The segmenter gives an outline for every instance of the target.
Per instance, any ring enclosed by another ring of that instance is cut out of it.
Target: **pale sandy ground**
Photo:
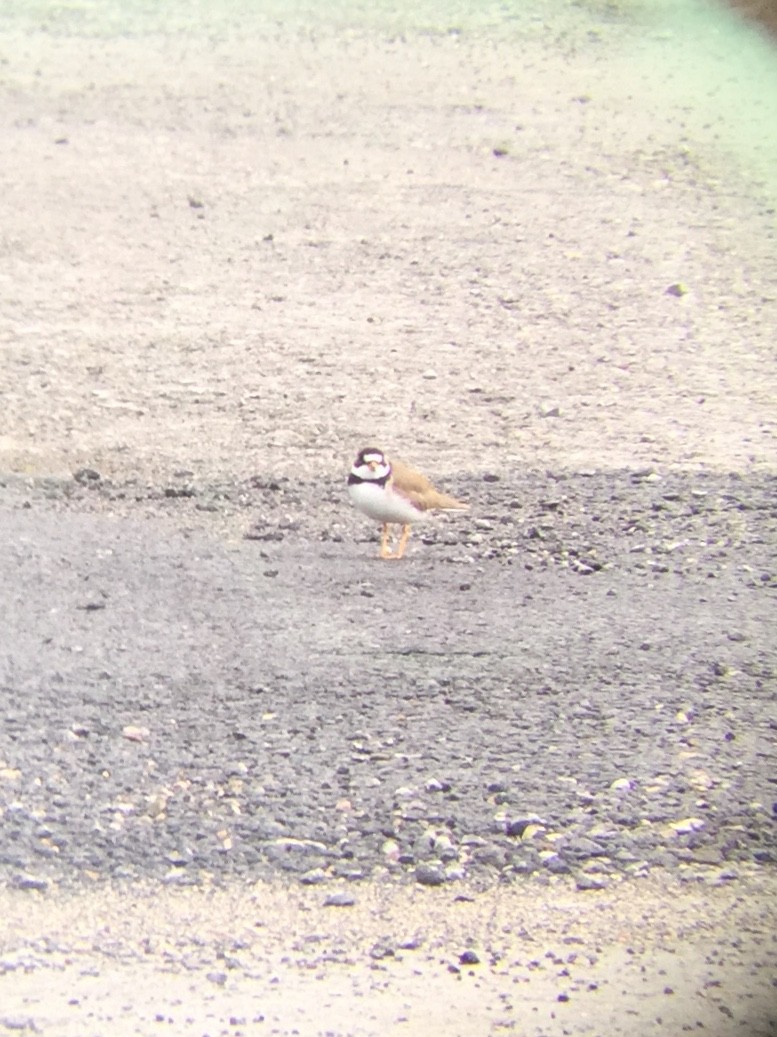
[[[129,889],[54,896],[1,894],[0,904],[9,933],[0,944],[1,1023],[68,1037],[174,1034],[258,1034],[439,1035],[469,1037],[473,1034],[665,1034],[764,1035],[774,1032],[777,970],[777,881],[755,873],[744,886],[683,886],[675,880],[652,879],[603,892],[575,894],[563,885],[479,891],[462,887],[442,891],[390,886],[350,887],[356,903],[349,907],[323,907],[324,891],[266,885],[218,891]],[[462,965],[460,955],[472,950],[479,962]]]
[[[374,8],[297,3],[219,4],[196,10],[172,2],[161,8],[103,2],[57,5],[6,3],[0,24],[8,131],[0,157],[4,415],[0,436],[0,468],[48,474],[89,464],[114,477],[187,468],[199,474],[306,471],[336,478],[366,438],[440,474],[498,466],[774,465],[775,211],[777,200],[777,73],[773,45],[701,0],[628,2],[537,0],[517,6],[423,3]],[[678,282],[688,290],[681,298],[664,292]]]
[[[531,3],[513,18],[500,6],[414,4],[374,11],[343,3],[316,17],[300,5],[266,5],[261,18],[246,4],[145,6],[85,3],[5,3],[0,20],[5,141],[0,157],[2,286],[1,469],[46,474],[90,464],[118,478],[192,468],[198,473],[273,471],[336,474],[363,437],[400,446],[402,454],[441,472],[506,466],[775,465],[775,252],[777,64],[766,40],[695,3]],[[4,891],[0,911],[0,1027],[58,1037],[133,1034],[631,1034],[763,1035],[775,1031],[775,879],[756,873],[718,889],[658,880],[580,896],[562,885],[473,892],[473,903],[454,903],[456,891],[358,887],[355,907],[321,909],[322,890],[283,889]],[[471,941],[481,964],[449,972]],[[371,948],[387,939],[395,956],[372,957]],[[689,289],[681,298],[664,292],[676,282]]]

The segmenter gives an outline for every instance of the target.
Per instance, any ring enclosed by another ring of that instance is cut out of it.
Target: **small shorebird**
[[[401,559],[407,546],[412,524],[425,519],[431,510],[465,510],[468,505],[436,489],[424,475],[398,462],[389,462],[382,450],[375,448],[364,448],[358,455],[348,477],[348,492],[355,506],[366,515],[383,524],[380,554],[381,559]],[[390,524],[402,524],[402,532],[396,552],[389,550]]]

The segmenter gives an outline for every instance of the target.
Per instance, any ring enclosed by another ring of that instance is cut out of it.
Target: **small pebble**
[[[682,282],[678,282],[669,285],[665,290],[665,294],[680,298],[688,293],[688,289]]]
[[[601,877],[595,877],[588,875],[583,875],[578,878],[576,885],[578,891],[596,891],[608,888],[609,884],[607,880]]]
[[[324,902],[323,906],[327,907],[331,906],[340,907],[344,907],[353,906],[356,902],[356,898],[351,894],[345,891],[337,891],[327,896]]]
[[[28,1031],[34,1033],[40,1032],[38,1027],[32,1017],[12,1016],[0,1017],[0,1025],[9,1031],[16,1032],[21,1032]]]
[[[671,831],[679,835],[691,833],[703,829],[706,823],[703,819],[691,817],[672,822],[667,826]]]
[[[150,731],[147,727],[132,725],[127,725],[122,730],[122,737],[129,741],[138,742],[144,742],[150,735]]]
[[[423,864],[419,864],[415,871],[415,877],[417,882],[423,885],[432,886],[440,886],[445,883],[446,877],[443,871],[439,868],[431,865]]]
[[[45,891],[49,886],[49,882],[47,879],[27,874],[22,874],[15,877],[12,883],[15,889],[30,891]]]

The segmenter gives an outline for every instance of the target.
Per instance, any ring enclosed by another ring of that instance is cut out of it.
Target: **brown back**
[[[395,489],[410,500],[422,511],[437,509],[444,510],[456,510],[468,508],[468,504],[460,501],[436,489],[427,477],[401,462],[392,461],[392,482]]]

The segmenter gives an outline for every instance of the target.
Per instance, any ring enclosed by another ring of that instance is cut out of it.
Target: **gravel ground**
[[[695,1030],[741,1037],[776,1032],[775,707],[775,242],[777,85],[773,45],[720,9],[698,2],[461,5],[249,4],[147,5],[7,3],[0,14],[0,83],[8,138],[0,156],[1,339],[0,512],[0,1028],[61,1036],[174,1034],[646,1034]],[[375,530],[348,506],[343,485],[353,455],[370,442],[421,466],[472,508],[417,529],[403,564],[379,563]]]
[[[315,508],[319,484],[263,482],[118,486],[80,474],[73,481],[6,478],[2,498],[6,711],[0,779],[5,803],[0,852],[5,879],[0,967],[11,992],[4,1025],[60,1035],[182,1033],[461,1034],[510,1031],[533,1035],[674,1032],[691,1026],[721,1035],[774,1033],[775,913],[775,731],[773,612],[774,477],[645,472],[524,475],[521,480],[462,477],[451,487],[477,504],[469,517],[444,520],[415,539],[406,566],[381,563],[373,531],[342,509],[342,484]]]
[[[463,479],[453,488],[477,504],[469,516],[452,518],[417,536],[409,566],[385,566],[376,559],[372,528],[343,512],[341,484],[316,508],[317,485],[200,487],[184,498],[146,491],[140,507],[166,502],[167,519],[107,516],[102,509],[134,510],[125,488],[62,483],[6,485],[1,563],[11,592],[4,600],[6,710],[4,783],[11,793],[0,843],[13,882],[34,875],[63,881],[92,872],[190,882],[209,876],[290,872],[314,883],[330,876],[365,878],[389,872],[431,883],[466,875],[495,879],[527,874],[568,873],[584,888],[660,866],[733,877],[739,863],[775,861],[774,569],[774,478],[642,475],[526,476],[519,482]],[[238,529],[244,516],[253,518],[242,539],[216,539],[186,525],[188,515],[210,515],[213,506]]]

